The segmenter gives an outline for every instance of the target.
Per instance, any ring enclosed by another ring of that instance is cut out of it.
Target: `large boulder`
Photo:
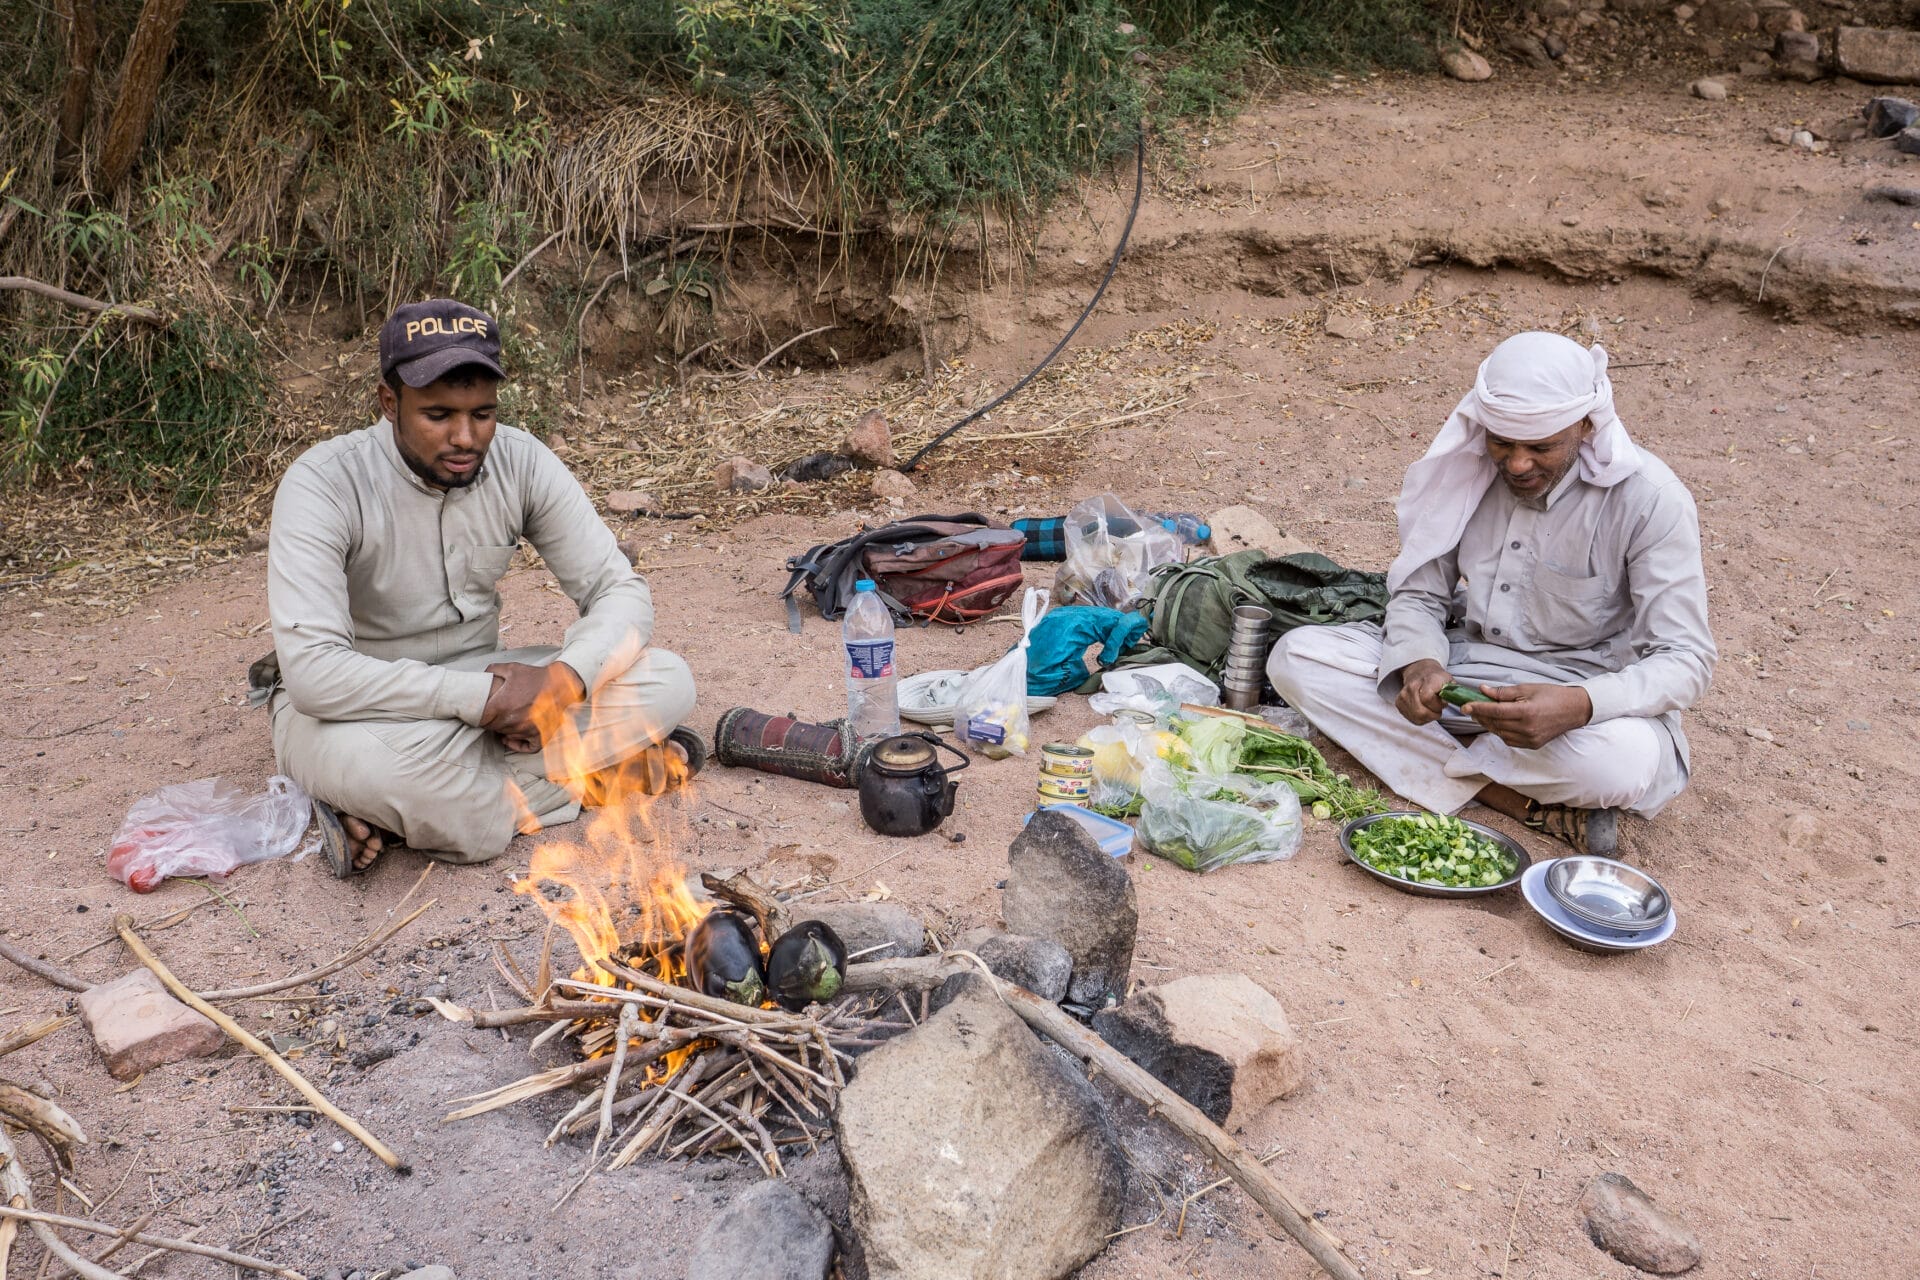
[[[1920,84],[1920,31],[1842,26],[1834,31],[1834,62],[1839,71],[1858,80],[1876,83]]]
[[[1105,853],[1085,827],[1060,813],[1043,810],[1035,814],[1009,849],[1010,873],[1003,892],[1003,918],[1010,932],[1055,940],[1067,949],[1074,965],[1067,996],[1071,1002],[1097,1008],[1116,1002],[1125,990],[1133,954],[1138,918],[1135,889],[1130,877],[1118,861]]]
[[[828,925],[843,942],[850,955],[865,952],[864,960],[890,959],[919,956],[925,952],[925,930],[920,920],[898,903],[880,901],[805,905],[792,911],[795,924],[804,919],[817,919]]]
[[[757,1183],[711,1218],[694,1247],[687,1280],[824,1280],[833,1254],[834,1238],[829,1222],[803,1195],[783,1180],[773,1179]]]
[[[1191,976],[1138,992],[1120,1005],[1096,1014],[1092,1024],[1104,1039],[1223,1127],[1237,1128],[1270,1103],[1295,1091],[1304,1080],[1304,1054],[1276,998],[1242,974]]]
[[[1600,1174],[1584,1191],[1578,1204],[1592,1243],[1616,1258],[1643,1271],[1661,1275],[1681,1274],[1699,1263],[1703,1254],[1698,1238],[1682,1220],[1659,1207],[1627,1177],[1612,1172]]]
[[[849,1174],[851,1218],[873,1280],[1047,1280],[1068,1275],[1100,1251],[1122,1222],[1124,1159],[1095,1096],[1002,1002],[988,994],[962,997],[915,1029],[864,1055],[855,1079],[841,1094],[834,1121],[840,1154]]]

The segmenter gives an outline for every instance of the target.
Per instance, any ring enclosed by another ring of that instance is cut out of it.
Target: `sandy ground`
[[[1476,244],[1531,226],[1543,244],[1609,224],[1642,234],[1682,215],[1624,192],[1609,166],[1624,160],[1687,192],[1686,216],[1705,223],[1710,192],[1732,189],[1768,233],[1785,221],[1838,256],[1866,229],[1890,298],[1917,267],[1909,212],[1857,201],[1888,160],[1791,156],[1760,139],[1760,124],[1858,101],[1852,90],[1749,85],[1733,104],[1547,85],[1493,99],[1442,82],[1283,98],[1226,130],[1188,188],[1149,199],[1140,262],[1087,342],[1178,319],[1207,326],[1217,389],[1170,417],[1109,430],[1072,483],[925,478],[925,504],[1047,514],[1108,488],[1151,508],[1203,510],[1246,501],[1343,562],[1380,567],[1391,556],[1396,486],[1495,339],[1521,327],[1586,329],[1614,351],[1621,415],[1698,496],[1721,662],[1712,693],[1689,717],[1696,783],[1657,823],[1629,822],[1623,852],[1666,882],[1682,919],[1673,942],[1634,957],[1597,957],[1567,947],[1513,895],[1470,907],[1395,894],[1342,864],[1331,826],[1313,823],[1297,859],[1197,877],[1138,854],[1128,860],[1142,904],[1135,980],[1239,970],[1275,991],[1307,1045],[1308,1084],[1241,1134],[1378,1276],[1628,1277],[1584,1238],[1573,1203],[1591,1176],[1618,1170],[1686,1218],[1706,1243],[1702,1277],[1896,1276],[1920,1271],[1909,1223],[1920,1115],[1909,1076],[1919,1030],[1912,997],[1920,905],[1908,870],[1916,805],[1914,463],[1915,339],[1881,307],[1805,306],[1844,328],[1689,292],[1687,275],[1625,260],[1549,281],[1502,265],[1550,269],[1550,253],[1342,275],[1339,292],[1269,272],[1218,251],[1254,221],[1293,245],[1392,222],[1419,174],[1499,164],[1507,200],[1459,201],[1442,215]],[[108,1216],[231,1242],[275,1228],[255,1249],[318,1276],[443,1261],[465,1276],[676,1277],[707,1214],[747,1181],[733,1167],[640,1167],[596,1178],[559,1214],[549,1207],[579,1173],[583,1151],[539,1142],[563,1104],[551,1101],[445,1127],[447,1101],[531,1070],[522,1046],[415,1011],[423,993],[484,1005],[504,993],[485,956],[497,939],[531,961],[541,921],[507,886],[527,866],[525,840],[489,867],[435,872],[436,905],[402,940],[313,995],[247,1007],[248,1025],[307,1043],[300,1066],[416,1166],[400,1181],[329,1126],[222,1109],[290,1100],[287,1089],[245,1056],[171,1066],[115,1092],[82,1032],[69,1030],[9,1058],[7,1076],[47,1086],[94,1137],[74,1179]],[[254,555],[95,619],[18,595],[0,603],[10,717],[0,779],[4,922],[14,942],[58,959],[109,936],[114,911],[153,916],[207,897],[187,883],[138,901],[103,873],[103,852],[128,803],[163,783],[216,773],[258,785],[272,771],[266,721],[241,703],[244,666],[264,649],[263,557]],[[1033,764],[976,765],[941,833],[898,843],[866,832],[843,794],[717,768],[671,810],[676,850],[691,867],[827,868],[850,897],[885,891],[944,934],[996,920],[1006,847],[1030,801]],[[815,618],[791,637],[776,600],[785,555],[855,527],[853,511],[823,522],[771,515],[718,535],[646,520],[619,526],[641,545],[660,614],[657,642],[685,654],[700,681],[699,725],[737,704],[824,718],[840,709],[834,629]],[[232,985],[321,962],[379,922],[419,872],[410,853],[343,887],[313,862],[250,867],[154,944],[192,983]],[[1234,1190],[1198,1202],[1180,1239],[1167,1220],[1117,1241],[1084,1276],[1308,1276],[1312,1266]],[[1071,259],[1112,227],[1096,207],[1089,227],[1063,226],[1033,281],[985,303],[975,361],[1015,373],[1052,343],[1048,320],[1085,270]],[[1234,211],[1202,191],[1287,130],[1314,135],[1321,193]],[[1123,1106],[1115,1111],[1141,1165],[1128,1222],[1211,1180]],[[522,569],[505,583],[509,644],[554,638],[572,612],[542,569]],[[905,636],[905,669],[974,665],[1006,647],[1007,628]],[[1607,144],[1501,148],[1556,110],[1607,122]],[[5,1025],[63,1006],[64,994],[8,970]],[[1394,112],[1449,139],[1444,155],[1372,136]],[[1545,181],[1607,207],[1570,228],[1537,191]],[[1372,318],[1372,335],[1344,342],[1321,331],[1321,308]],[[1096,720],[1072,697],[1039,726],[1068,738]],[[115,945],[68,962],[90,980],[125,971]],[[833,1206],[833,1161],[801,1161],[801,1184]],[[1705,117],[1708,144],[1664,136],[1680,114]],[[145,1274],[213,1277],[221,1268],[169,1259]],[[1704,288],[1738,296],[1736,271]]]

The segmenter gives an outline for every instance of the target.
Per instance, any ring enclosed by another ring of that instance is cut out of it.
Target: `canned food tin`
[[[1065,743],[1050,743],[1042,747],[1042,769],[1044,773],[1064,777],[1090,777],[1093,770],[1093,749]]]
[[[1038,782],[1038,793],[1044,802],[1084,803],[1091,797],[1091,777],[1073,778],[1043,773]]]

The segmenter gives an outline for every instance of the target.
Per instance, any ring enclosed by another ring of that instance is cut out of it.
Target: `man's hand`
[[[1570,731],[1588,724],[1593,713],[1590,697],[1582,687],[1551,684],[1522,684],[1507,686],[1482,686],[1480,690],[1494,701],[1470,703],[1461,710],[1511,746],[1526,749],[1539,748]]]
[[[481,726],[499,735],[508,750],[523,753],[537,752],[557,727],[563,714],[586,699],[584,683],[572,668],[558,661],[542,666],[514,663],[494,663],[485,668],[494,677],[494,686],[483,711]]]
[[[1406,720],[1416,725],[1432,723],[1440,718],[1445,704],[1439,699],[1439,691],[1451,681],[1451,676],[1441,664],[1431,659],[1420,659],[1401,669],[1402,688],[1396,700],[1396,707]]]

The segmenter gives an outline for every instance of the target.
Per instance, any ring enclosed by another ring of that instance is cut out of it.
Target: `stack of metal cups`
[[[1257,706],[1264,686],[1266,660],[1273,643],[1271,631],[1272,615],[1268,608],[1252,605],[1241,605],[1234,609],[1232,630],[1222,680],[1225,692],[1225,706],[1237,710],[1244,710]]]

